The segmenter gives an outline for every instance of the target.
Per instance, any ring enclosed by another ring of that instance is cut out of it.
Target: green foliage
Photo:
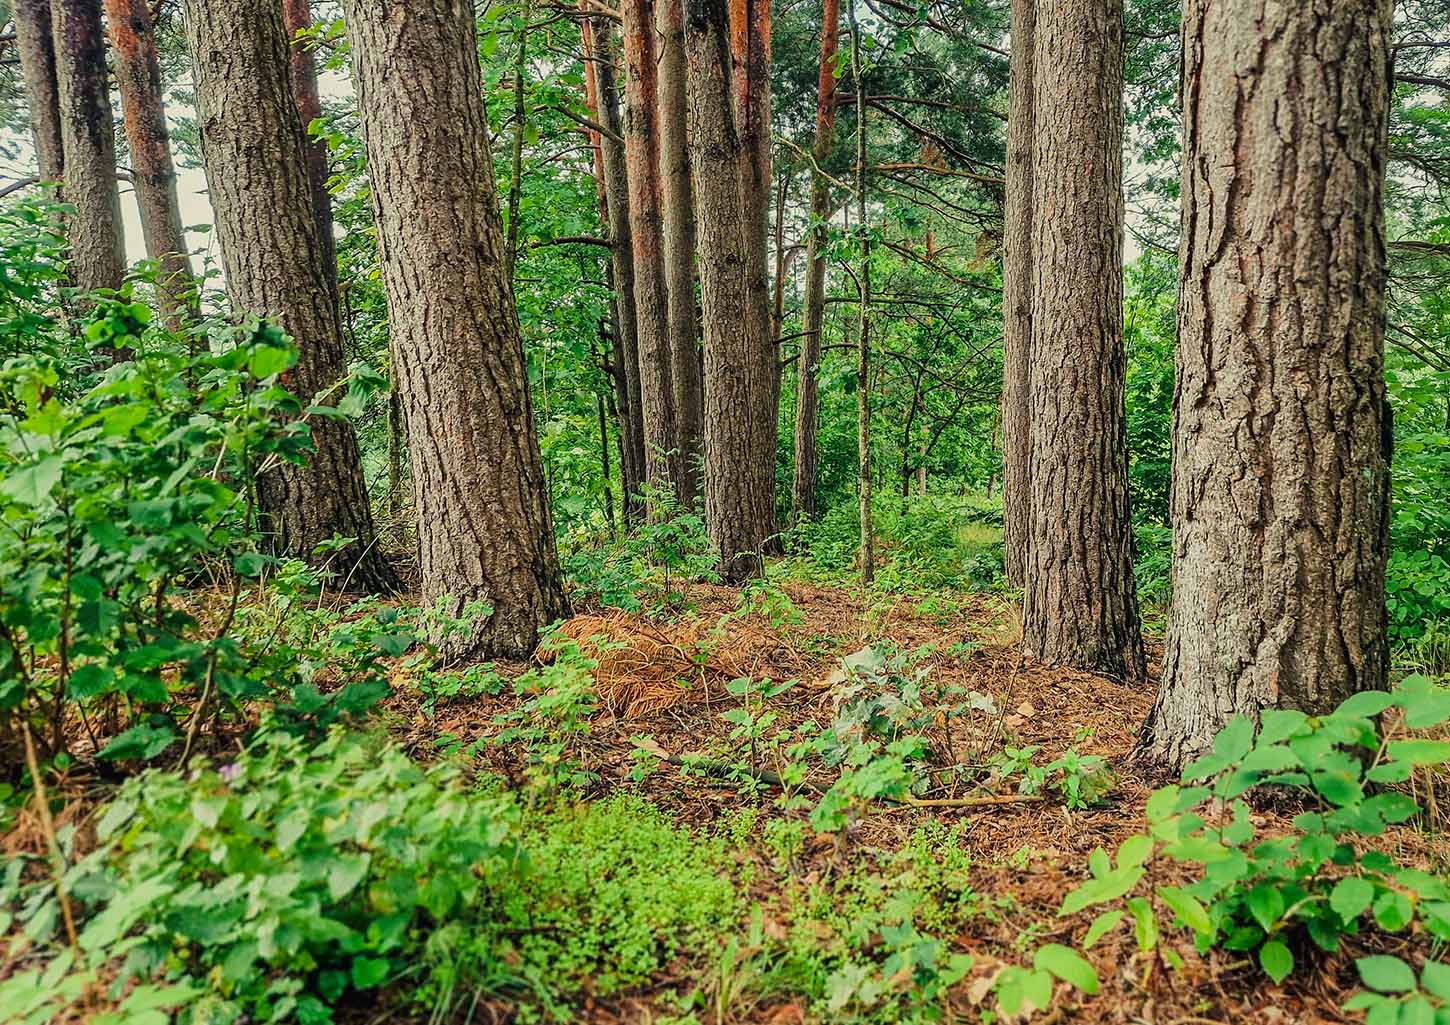
[[[1173,964],[1177,955],[1160,942],[1165,930],[1176,926],[1190,929],[1200,951],[1214,947],[1252,953],[1263,972],[1277,982],[1291,973],[1305,941],[1326,952],[1338,951],[1343,938],[1372,928],[1391,934],[1421,929],[1442,941],[1450,940],[1450,882],[1399,862],[1371,844],[1391,825],[1412,820],[1422,810],[1412,797],[1396,789],[1419,768],[1450,764],[1450,743],[1431,733],[1450,718],[1450,691],[1413,676],[1391,691],[1354,694],[1329,715],[1315,718],[1293,710],[1265,709],[1258,725],[1243,717],[1232,720],[1216,737],[1211,751],[1184,768],[1183,783],[1156,791],[1147,802],[1148,832],[1125,839],[1112,859],[1100,848],[1089,858],[1090,879],[1064,897],[1062,915],[1107,905],[1083,939],[1086,947],[1131,916],[1138,945]],[[1259,837],[1244,795],[1254,788],[1291,794],[1306,804],[1286,835]],[[1185,888],[1158,882],[1157,858],[1200,867],[1201,876]],[[1384,993],[1387,975],[1377,974],[1365,983]],[[1414,987],[1414,976],[1404,967],[1405,992]],[[1385,1002],[1365,999],[1357,1007],[1380,1007]],[[1419,998],[1391,1002],[1417,1008]],[[1400,972],[1371,958],[1371,967]]]
[[[496,720],[504,727],[491,739],[493,744],[520,748],[528,786],[546,792],[565,786],[581,788],[597,781],[599,776],[585,765],[581,743],[589,731],[589,720],[598,703],[592,675],[597,663],[584,655],[578,641],[553,633],[542,640],[541,649],[549,661],[520,675],[514,682],[515,694],[528,699]]]
[[[151,772],[129,779],[97,822],[98,847],[68,872],[68,887],[83,911],[79,947],[86,968],[118,970],[111,992],[118,996],[129,979],[183,986],[191,995],[193,1020],[229,1020],[246,1013],[252,1020],[326,1022],[343,994],[378,989],[413,964],[427,936],[442,923],[466,914],[488,917],[492,889],[510,871],[514,825],[508,802],[467,794],[450,764],[423,770],[397,750],[334,730],[318,745],[270,730],[233,763],[198,765],[188,773]],[[23,897],[16,918],[32,941],[58,943],[55,900],[47,886]]]

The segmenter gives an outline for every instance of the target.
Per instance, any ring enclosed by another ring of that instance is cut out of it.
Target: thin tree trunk
[[[859,560],[862,585],[870,585],[874,579],[874,534],[871,511],[872,495],[870,433],[870,359],[871,243],[866,216],[867,167],[866,162],[866,91],[862,73],[861,40],[855,0],[848,0],[848,14],[851,43],[851,65],[856,94],[856,189],[858,229],[861,233],[861,260],[856,379],[858,431],[858,519],[860,534]]]
[[[1053,0],[1038,7],[1035,31],[1035,110],[1030,390],[1031,404],[1031,527],[1025,576],[1024,649],[1045,663],[1065,664],[1134,681],[1144,678],[1145,669],[1133,575],[1124,414],[1124,361],[1122,303],[1122,0]]]
[[[664,258],[666,271],[676,425],[682,465],[679,493],[681,503],[692,507],[700,493],[704,406],[704,392],[695,288],[696,231],[686,127],[687,101],[683,0],[656,0],[659,41],[659,135],[663,182]]]
[[[318,242],[332,291],[338,293],[336,246],[331,194],[327,185],[330,174],[327,144],[324,140],[310,135],[312,122],[322,117],[322,111],[316,63],[311,48],[297,36],[313,24],[309,0],[282,0],[283,21],[289,47],[289,69],[297,115],[304,133],[307,176],[311,192],[311,207],[316,226]]]
[[[296,341],[301,358],[282,380],[305,404],[346,379],[338,301],[319,239],[306,165],[306,144],[288,76],[288,45],[279,7],[268,0],[185,0],[185,20],[196,82],[197,104],[209,194],[214,210],[227,288],[234,310],[273,319]],[[304,465],[283,465],[258,481],[259,503],[275,552],[312,561],[317,545],[339,535],[357,540],[338,556],[347,564],[330,563],[339,583],[379,591],[398,590],[399,580],[378,550],[354,428],[348,420],[313,416],[309,421],[316,451]]]
[[[794,461],[791,514],[793,522],[817,516],[817,423],[819,415],[818,371],[821,358],[826,272],[826,225],[831,213],[830,185],[818,169],[829,158],[834,130],[837,50],[839,34],[839,0],[823,0],[815,136],[812,150],[811,223],[807,243],[807,262],[803,301],[802,334],[797,371],[797,399],[794,438]]]
[[[520,27],[517,32],[517,51],[515,56],[513,90],[514,100],[510,166],[511,174],[509,192],[506,255],[506,267],[511,279],[517,262],[520,214],[521,210],[523,157],[524,141],[527,130],[527,50],[530,9],[527,3],[520,12]]]
[[[423,602],[447,598],[455,615],[477,600],[492,610],[466,634],[441,639],[450,657],[524,656],[534,649],[540,629],[569,612],[561,581],[520,331],[499,218],[488,142],[473,6],[456,0],[417,0],[404,10],[365,0],[344,0],[366,145],[384,284],[403,391],[420,540]]]
[[[674,491],[682,477],[676,418],[663,227],[663,188],[660,173],[658,115],[657,48],[655,44],[654,0],[623,0],[623,46],[626,70],[624,131],[636,306],[644,447],[644,481],[647,488]]]
[[[126,268],[122,222],[116,178],[114,131],[99,0],[53,0],[51,8],[65,179],[64,198],[75,210],[67,219],[67,233],[70,246],[70,277],[81,293],[121,288]]]
[[[645,472],[645,448],[642,412],[642,387],[638,340],[638,321],[626,151],[621,139],[624,131],[615,60],[616,51],[613,25],[603,17],[581,21],[587,71],[593,80],[597,96],[596,120],[614,135],[600,137],[599,153],[604,193],[604,213],[609,229],[612,285],[618,328],[614,350],[617,382],[616,397],[620,424],[621,474],[626,520],[642,519],[644,511],[642,497]]]
[[[1173,454],[1173,590],[1163,682],[1139,743],[1146,758],[1175,767],[1205,751],[1228,717],[1282,707],[1321,715],[1356,691],[1385,687],[1388,662],[1384,584],[1388,539],[1389,414],[1383,377],[1386,263],[1383,198],[1389,102],[1391,3],[1370,0],[1318,9],[1267,4],[1262,0],[1188,1],[1182,23],[1184,126],[1181,258]]]
[[[160,310],[168,329],[175,332],[197,317],[196,291],[178,203],[175,169],[171,153],[154,28],[146,0],[105,0],[116,78],[122,104],[125,130],[131,156],[134,188],[148,257],[158,264],[158,295]]]
[[[17,48],[25,88],[29,121],[36,150],[39,175],[42,180],[59,182],[63,179],[64,160],[59,109],[59,96],[50,0],[16,0],[12,6]]]
[[[740,581],[762,572],[761,554],[774,531],[774,452],[773,387],[777,373],[769,325],[768,295],[753,282],[754,263],[741,183],[749,156],[728,98],[731,69],[726,0],[686,0],[692,154],[695,166],[712,170],[695,181],[696,218],[699,235],[706,385],[705,492],[706,523],[726,580]]]
[[[1022,587],[1031,518],[1031,412],[1029,388],[1032,330],[1032,261],[1034,108],[1034,32],[1036,0],[1011,0],[1011,44],[1003,248],[1003,382],[1001,402],[1001,422],[1003,442],[1004,568],[1008,584]]]

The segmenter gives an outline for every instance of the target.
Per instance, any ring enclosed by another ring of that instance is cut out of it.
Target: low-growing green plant
[[[597,661],[585,655],[579,643],[558,633],[545,636],[540,649],[548,653],[549,661],[518,676],[514,683],[515,693],[528,699],[519,706],[497,718],[502,728],[489,743],[522,748],[525,776],[529,786],[548,792],[564,786],[579,788],[597,782],[598,774],[584,765],[579,742],[589,731],[589,719],[597,705],[593,674]],[[601,637],[595,643],[605,643]]]

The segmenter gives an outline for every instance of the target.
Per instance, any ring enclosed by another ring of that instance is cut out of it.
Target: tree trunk
[[[792,522],[815,518],[818,510],[816,493],[818,469],[817,424],[819,413],[818,371],[821,359],[826,273],[826,225],[831,213],[830,188],[825,176],[816,170],[829,157],[834,129],[836,76],[835,72],[839,33],[839,0],[823,0],[816,125],[812,152],[811,227],[808,233],[800,348],[798,357],[791,514]]]
[[[727,580],[740,581],[762,572],[761,553],[774,532],[774,450],[773,387],[777,374],[769,324],[768,294],[754,285],[751,234],[743,208],[742,178],[749,156],[728,99],[731,69],[726,0],[686,0],[692,154],[695,166],[712,170],[695,181],[696,218],[699,235],[706,385],[705,490],[706,523]]]
[[[36,151],[39,175],[42,180],[58,182],[62,180],[64,168],[55,49],[49,0],[16,0],[12,7],[17,47],[25,89],[29,120]]]
[[[675,410],[673,369],[669,326],[668,287],[664,258],[663,205],[658,126],[657,49],[655,42],[654,0],[624,0],[622,12],[626,77],[624,130],[637,320],[637,338],[641,385],[641,414],[643,426],[645,483],[648,488],[674,491],[682,477]]]
[[[1032,274],[1034,106],[1034,29],[1036,0],[1012,0],[1010,75],[1002,265],[1003,271],[1003,377],[1001,416],[1003,443],[1004,566],[1006,581],[1013,586],[1023,586],[1031,518],[1030,497],[1031,429],[1029,384],[1032,334]]]
[[[861,50],[862,45],[855,0],[848,0],[848,15],[851,38],[851,66],[856,95],[856,165],[857,221],[861,236],[860,294],[858,324],[856,377],[858,433],[858,518],[860,537],[859,559],[862,584],[870,586],[874,579],[874,532],[871,509],[872,498],[870,420],[870,362],[871,246],[866,214],[866,98]]]
[[[70,254],[69,274],[74,285],[84,294],[99,289],[119,289],[124,279],[126,265],[115,160],[114,130],[101,21],[100,0],[54,0],[51,8],[65,179],[64,198],[74,208],[67,225]]]
[[[148,257],[158,264],[158,304],[167,328],[176,333],[197,315],[196,289],[179,209],[175,170],[171,152],[154,27],[146,0],[105,0],[116,78],[123,109],[124,126],[131,155],[134,188]]]
[[[198,113],[209,195],[213,206],[227,288],[235,310],[276,320],[299,346],[300,361],[282,380],[305,404],[345,379],[339,310],[313,214],[303,135],[288,75],[288,46],[279,7],[268,0],[185,0],[185,19],[195,78]],[[311,560],[316,546],[338,534],[357,541],[339,556],[348,563],[335,574],[339,583],[380,591],[396,590],[400,582],[378,551],[354,429],[348,420],[312,416],[310,423],[316,452],[304,466],[284,465],[258,481],[259,504],[276,553]]]
[[[484,601],[493,609],[469,634],[441,639],[448,657],[521,657],[533,651],[540,630],[569,612],[562,586],[512,286],[508,276],[488,143],[473,5],[459,0],[421,0],[399,8],[362,0],[345,0],[345,9],[365,139],[382,269],[403,397],[420,540],[423,599],[429,605],[446,596],[456,616],[471,602]]]
[[[311,194],[311,207],[324,266],[334,293],[338,292],[336,246],[331,196],[327,183],[330,176],[328,149],[325,141],[310,134],[310,124],[322,116],[318,77],[313,53],[309,46],[297,39],[297,34],[313,25],[309,0],[282,0],[283,21],[289,48],[289,71],[297,114],[304,134],[307,176]]]
[[[768,460],[773,478],[778,417],[780,379],[775,336],[770,332],[769,245],[772,184],[771,77],[772,15],[771,0],[729,0],[729,13],[734,69],[737,129],[746,155],[741,176],[749,286],[751,290],[750,308],[762,311],[772,368],[768,406],[762,416],[768,419],[771,447]],[[779,537],[773,525],[766,542],[769,550],[779,551]]]
[[[1024,648],[1039,660],[1140,680],[1145,672],[1132,565],[1132,535],[1128,507],[1122,302],[1122,0],[1048,0],[1036,10],[1035,52],[1047,59],[1034,61],[1035,113],[1030,374],[1032,515],[1025,576]]]
[[[517,261],[522,195],[523,159],[524,142],[527,131],[527,85],[529,20],[531,13],[529,5],[525,4],[519,14],[519,27],[516,32],[516,50],[512,82],[514,100],[510,166],[511,175],[508,196],[508,215],[506,247],[506,269],[511,281]]]
[[[626,519],[638,518],[643,514],[642,492],[645,470],[645,449],[642,414],[642,388],[638,338],[638,321],[626,151],[621,140],[624,132],[616,67],[614,30],[609,20],[603,17],[581,21],[587,71],[592,73],[597,98],[596,120],[614,135],[600,137],[599,153],[604,191],[604,211],[609,229],[612,282],[618,328],[614,350],[617,382],[616,395],[620,425],[621,473]]]
[[[682,469],[678,495],[683,505],[693,506],[700,493],[704,405],[699,325],[697,317],[695,283],[696,231],[686,127],[687,105],[683,0],[655,0],[660,41],[659,70],[659,134],[663,181],[664,258],[666,271],[676,426]]]
[[[1353,692],[1385,687],[1388,661],[1384,597],[1390,428],[1383,373],[1386,261],[1383,194],[1387,149],[1391,8],[1389,0],[1368,0],[1319,10],[1239,0],[1220,5],[1188,0],[1183,17],[1185,137],[1173,459],[1173,591],[1163,683],[1139,744],[1146,758],[1175,767],[1203,752],[1229,717],[1277,707],[1324,714]]]

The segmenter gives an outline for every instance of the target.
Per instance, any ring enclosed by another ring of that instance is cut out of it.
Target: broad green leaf
[[[1450,741],[1422,739],[1409,739],[1390,742],[1387,746],[1387,753],[1390,758],[1419,766],[1440,764],[1450,759]]]
[[[1171,886],[1159,886],[1155,891],[1158,897],[1191,929],[1196,933],[1203,935],[1212,933],[1213,927],[1207,911],[1197,899],[1179,887]]]
[[[43,504],[61,478],[64,465],[62,455],[53,454],[9,474],[0,481],[0,493],[23,505],[33,508]]]
[[[1355,963],[1362,982],[1370,988],[1382,993],[1399,993],[1413,991],[1416,987],[1416,980],[1413,971],[1402,959],[1388,955],[1373,955],[1357,959]]]
[[[1099,985],[1098,979],[1092,965],[1070,948],[1059,944],[1047,944],[1038,949],[1034,957],[1034,968],[1048,972],[1065,982],[1069,983],[1088,995],[1097,994]]]
[[[1089,949],[1098,942],[1101,938],[1118,925],[1125,913],[1121,910],[1109,910],[1098,915],[1090,926],[1083,938],[1082,945],[1084,949]]]
[[[1282,941],[1276,939],[1265,942],[1259,951],[1259,964],[1264,971],[1276,984],[1281,982],[1293,971],[1294,961],[1292,953]]]
[[[1347,877],[1336,884],[1330,895],[1330,907],[1347,923],[1356,919],[1368,909],[1374,897],[1375,888],[1372,883],[1361,877]]]
[[[1213,745],[1214,753],[1231,762],[1243,758],[1249,751],[1252,745],[1254,736],[1254,727],[1252,721],[1244,716],[1234,716],[1214,738]]]
[[[1443,962],[1432,960],[1427,960],[1422,969],[1421,978],[1421,987],[1425,991],[1444,1000],[1450,1000],[1450,966]]]

